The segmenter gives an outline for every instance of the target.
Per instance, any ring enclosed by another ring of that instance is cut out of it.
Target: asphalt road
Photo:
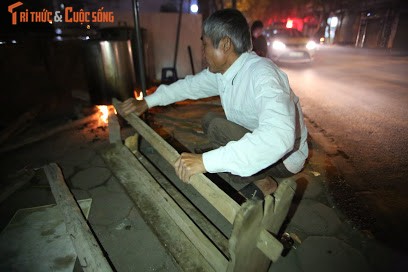
[[[398,233],[402,235],[408,226],[406,215],[408,211],[408,69],[408,55],[398,54],[377,50],[358,49],[347,47],[334,46],[322,48],[317,52],[314,63],[307,65],[280,65],[288,75],[292,88],[300,98],[305,117],[321,131],[324,136],[336,145],[337,153],[353,168],[353,174],[344,170],[343,185],[350,187],[353,193],[371,214],[372,222],[372,231],[382,239],[387,240]]]

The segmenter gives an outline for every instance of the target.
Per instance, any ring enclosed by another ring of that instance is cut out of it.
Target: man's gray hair
[[[234,45],[235,51],[239,55],[252,49],[251,35],[250,33],[249,26],[245,18],[241,12],[235,9],[224,9],[215,12],[211,15],[204,21],[203,30],[203,34],[210,38],[215,48],[218,48],[219,43],[223,37],[229,37]]]

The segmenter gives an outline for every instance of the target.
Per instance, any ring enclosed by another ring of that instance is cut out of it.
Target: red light
[[[293,28],[293,20],[289,19],[288,19],[286,24],[286,28]]]

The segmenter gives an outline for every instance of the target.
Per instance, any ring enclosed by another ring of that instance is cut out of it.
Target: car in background
[[[301,32],[296,29],[292,28],[269,28],[264,31],[264,34],[267,40],[268,48],[268,57],[277,62],[282,63],[309,63],[313,61],[313,58],[318,45],[316,42],[302,34]]]

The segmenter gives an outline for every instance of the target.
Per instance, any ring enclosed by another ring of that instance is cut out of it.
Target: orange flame
[[[140,91],[138,95],[138,93],[135,89],[134,91],[134,96],[136,99],[137,100],[143,100],[143,92]]]
[[[113,114],[111,113],[117,114],[117,112],[113,105],[97,105],[96,107],[98,108],[99,112],[98,126],[106,126],[108,123],[109,114]]]
[[[100,113],[100,122],[101,120],[103,124],[107,124],[108,123],[108,119],[109,111],[108,106],[104,105],[98,105],[97,108],[99,109]]]

